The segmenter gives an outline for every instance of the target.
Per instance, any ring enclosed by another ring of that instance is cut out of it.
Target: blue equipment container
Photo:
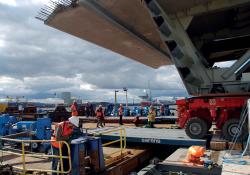
[[[36,135],[37,139],[42,140],[50,140],[51,138],[51,119],[46,117],[44,118],[39,118],[37,119],[36,128]]]
[[[71,153],[72,169],[70,174],[75,175],[86,174],[85,171],[86,162],[85,164],[86,150],[86,148],[87,138],[79,138],[71,141],[70,147]]]
[[[119,106],[118,105],[114,105],[113,110],[112,108],[111,116],[118,116],[118,112]]]
[[[141,116],[141,111],[140,107],[136,107],[136,105],[131,112],[131,116]]]
[[[5,115],[0,115],[0,136],[2,136],[9,135],[11,131],[10,128],[11,130],[11,126],[17,122],[17,118],[13,116],[7,115],[9,114],[3,114]]]
[[[105,109],[105,116],[111,116],[114,108],[114,105],[113,104],[109,104]]]
[[[123,112],[123,116],[129,116],[129,110],[130,112],[129,108],[124,107]]]
[[[12,132],[17,133],[23,132],[26,131],[30,133],[32,133],[32,135],[30,136],[20,138],[20,139],[24,139],[29,140],[27,139],[34,140],[50,140],[51,138],[51,119],[47,117],[43,118],[38,118],[37,121],[21,121],[16,123],[16,127],[13,127],[13,128]],[[33,151],[48,152],[51,146],[49,142],[39,143],[33,142],[31,145],[31,147]]]
[[[100,138],[92,137],[80,137],[80,138],[72,140],[70,145],[71,151],[72,168],[71,175],[75,175],[86,174],[85,169],[86,164],[85,159],[86,156],[89,156],[91,159],[91,163],[94,168],[93,173],[102,172],[105,168],[104,158],[101,140]]]
[[[147,116],[149,112],[149,107],[147,106],[146,105],[143,109],[143,113],[142,111],[143,116]]]
[[[12,128],[12,134],[26,131],[34,131],[36,128],[36,121],[22,121],[18,122],[14,125],[16,126]]]
[[[0,127],[1,125],[0,131],[0,135],[2,136],[6,136],[12,134],[16,134],[24,132],[30,133],[19,138],[18,136],[16,139],[31,140],[50,140],[51,138],[51,119],[46,117],[44,118],[38,118],[37,121],[19,121],[18,123],[16,117],[10,116],[1,116],[0,119]],[[42,143],[36,143],[34,142],[30,144],[33,151],[40,151],[45,152],[49,151],[50,147],[50,143],[46,142]]]
[[[51,119],[46,117],[44,118],[38,118],[37,121],[21,121],[16,123],[11,129],[11,134],[13,134],[27,131],[28,132],[32,132],[33,134],[33,139],[42,140],[50,140],[51,136]]]
[[[92,137],[88,139],[88,147],[87,151],[90,156],[92,161],[91,161],[94,166],[96,171],[99,172],[103,171],[105,169],[105,165],[103,151],[102,145],[101,138],[96,137]]]

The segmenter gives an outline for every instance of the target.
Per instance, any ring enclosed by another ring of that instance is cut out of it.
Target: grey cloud
[[[62,32],[46,26],[34,18],[42,4],[36,4],[36,6],[21,6],[13,7],[5,6],[0,4],[0,40],[2,35],[5,45],[4,47],[0,47],[0,75],[14,78],[22,81],[25,87],[35,93],[44,93],[59,90],[71,90],[77,93],[91,97],[95,96],[93,91],[84,91],[79,88],[79,84],[68,80],[73,79],[78,75],[81,75],[81,81],[97,87],[96,91],[102,89],[107,93],[112,91],[117,88],[127,87],[131,89],[146,89],[149,81],[151,89],[155,90],[155,96],[163,96],[169,94],[177,95],[186,93],[179,76],[174,66],[167,66],[157,69],[153,69],[136,62],[117,54]]]

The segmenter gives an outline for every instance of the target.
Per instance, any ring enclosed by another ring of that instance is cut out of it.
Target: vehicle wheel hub
[[[190,133],[194,135],[199,135],[201,133],[202,129],[202,127],[197,123],[192,123],[190,126]]]
[[[232,136],[236,135],[239,131],[238,126],[238,124],[235,124],[231,125],[228,129],[228,133]]]

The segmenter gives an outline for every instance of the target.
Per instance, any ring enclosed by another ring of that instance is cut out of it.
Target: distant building
[[[82,100],[80,98],[72,97],[71,98],[71,102],[72,104],[74,100],[77,104],[82,104]]]
[[[72,103],[71,92],[62,92],[61,95],[62,100],[63,99],[65,104],[71,104]]]

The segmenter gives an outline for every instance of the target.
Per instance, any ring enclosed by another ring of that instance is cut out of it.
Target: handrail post
[[[23,169],[23,173],[26,174],[26,170],[25,159],[25,150],[24,141],[21,142],[22,152],[22,157]]]
[[[124,149],[126,149],[126,132],[125,128],[123,128],[124,140],[123,139],[124,145]]]
[[[70,146],[67,142],[66,142],[67,143],[63,143],[66,145],[68,153],[68,154],[67,158],[68,156],[69,166],[69,170],[67,170],[68,174],[72,169],[71,155]]]
[[[119,132],[120,130],[120,146],[121,154],[122,156],[123,148],[122,149],[123,145],[122,141],[123,143],[122,132],[122,128],[120,128]]]
[[[63,163],[62,154],[62,146],[63,146],[61,141],[59,141],[59,154],[60,162],[60,166],[59,167],[61,168],[60,171],[62,174],[64,171]]]

